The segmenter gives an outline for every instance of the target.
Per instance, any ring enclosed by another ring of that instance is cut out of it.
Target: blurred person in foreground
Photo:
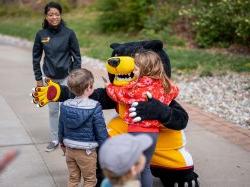
[[[8,151],[4,154],[3,155],[0,159],[0,174],[15,158],[19,155],[19,151],[15,149],[14,150],[10,150]]]
[[[107,178],[102,181],[101,187],[141,187],[141,183],[137,178],[145,166],[146,159],[143,152],[151,146],[153,141],[152,141],[151,137],[145,134],[135,135],[135,136],[128,134],[121,134],[123,135],[118,135],[108,139],[101,147],[99,153],[99,162],[104,174]]]
[[[44,9],[44,19],[42,29],[37,32],[36,35],[33,47],[33,69],[35,77],[37,87],[44,87],[43,76],[63,85],[67,84],[66,83],[66,78],[71,70],[81,68],[81,58],[79,45],[74,31],[68,28],[63,20],[61,16],[62,12],[62,8],[60,4],[55,2],[49,2]],[[49,114],[50,136],[50,141],[46,149],[47,152],[52,151],[58,146],[58,129],[59,107],[59,102],[49,103]],[[40,62],[44,52],[43,64],[43,68],[41,71]]]

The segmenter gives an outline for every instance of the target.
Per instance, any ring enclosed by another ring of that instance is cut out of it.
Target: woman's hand
[[[38,87],[43,87],[44,86],[43,81],[44,80],[38,80],[40,81],[36,81],[37,88]]]
[[[102,79],[104,83],[104,87],[106,88],[109,84],[108,80],[104,77],[102,75]]]
[[[6,166],[18,156],[19,152],[18,150],[14,149],[12,150],[10,150],[5,153],[0,159],[0,173],[3,171]]]

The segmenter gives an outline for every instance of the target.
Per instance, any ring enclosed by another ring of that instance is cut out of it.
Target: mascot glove
[[[37,106],[42,107],[44,106],[50,102],[56,102],[59,98],[61,92],[61,88],[60,88],[59,84],[56,83],[49,79],[46,79],[46,85],[41,87],[37,87],[34,89],[33,90],[32,95],[33,99],[33,103],[39,105]]]
[[[147,101],[137,102],[132,103],[131,107],[129,109],[129,116],[132,117],[134,122],[137,122],[143,120],[159,120],[160,122],[164,122],[168,121],[170,114],[171,110],[169,106],[165,104],[164,104],[158,100],[153,98],[151,93],[147,92],[147,96],[148,100]]]

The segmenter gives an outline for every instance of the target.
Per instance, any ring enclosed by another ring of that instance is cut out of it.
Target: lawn
[[[87,56],[104,60],[110,56],[111,52],[109,45],[114,42],[120,43],[130,41],[134,41],[147,39],[159,39],[163,41],[166,49],[170,57],[172,66],[174,71],[188,72],[192,71],[204,76],[218,73],[224,73],[229,71],[242,72],[250,72],[250,56],[246,56],[229,54],[222,54],[218,52],[210,52],[206,50],[198,49],[190,49],[185,46],[185,42],[178,37],[162,32],[158,34],[148,32],[134,33],[123,33],[119,32],[111,33],[104,33],[100,32],[96,23],[96,17],[98,16],[98,12],[92,8],[82,8],[70,12],[63,15],[63,18],[66,22],[68,26],[76,32],[80,45],[82,54]],[[33,41],[35,34],[41,27],[43,16],[37,14],[13,16],[0,16],[0,33],[3,34],[21,37]]]

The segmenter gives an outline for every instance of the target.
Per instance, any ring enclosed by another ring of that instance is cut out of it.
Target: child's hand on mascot
[[[56,83],[49,79],[45,79],[45,83],[47,83],[43,86],[38,86],[35,88],[33,90],[32,94],[31,94],[33,98],[33,103],[35,104],[39,107],[43,107],[44,106],[50,102],[56,102],[59,98],[61,92],[61,88],[60,88],[59,84]]]
[[[110,84],[106,78],[102,76],[102,79],[104,83],[104,86],[105,88]]]
[[[132,117],[134,122],[136,122],[144,120],[158,120],[161,122],[166,122],[170,115],[170,110],[171,110],[169,106],[164,104],[158,100],[152,97],[152,94],[149,92],[146,93],[147,97],[147,101],[136,102],[132,103],[131,107],[129,108],[129,112],[130,112],[129,116]]]

